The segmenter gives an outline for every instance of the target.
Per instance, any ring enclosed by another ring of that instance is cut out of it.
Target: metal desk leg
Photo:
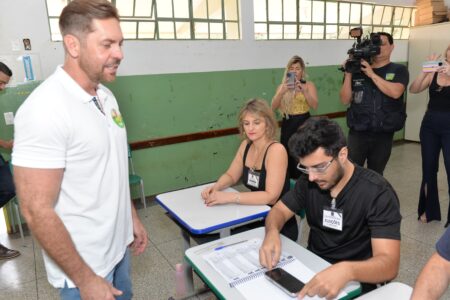
[[[194,291],[193,277],[193,273],[191,265],[189,264],[185,258],[183,260],[184,271],[185,275],[186,293],[186,294],[191,295]],[[181,232],[183,239],[183,247],[184,245],[183,257],[185,251],[190,248],[190,237],[188,233],[182,229],[181,228]]]

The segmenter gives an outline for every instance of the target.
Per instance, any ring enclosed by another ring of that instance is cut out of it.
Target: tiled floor
[[[407,143],[394,146],[393,152],[385,174],[386,178],[392,183],[400,198],[403,220],[401,230],[402,234],[400,271],[396,280],[413,286],[415,279],[423,265],[434,251],[434,245],[436,241],[444,231],[443,222],[432,222],[425,225],[418,222],[416,214],[418,194],[421,180],[421,163],[420,146],[416,143]],[[167,299],[175,294],[175,276],[174,265],[182,260],[182,242],[178,227],[164,215],[164,211],[157,205],[150,205],[146,211],[140,209],[139,214],[149,232],[151,242],[148,249],[143,255],[133,258],[132,267],[132,273],[134,285],[135,299]],[[0,235],[0,242],[11,248],[21,250],[22,256],[9,261],[0,261],[0,299],[58,299],[58,294],[47,282],[39,245],[27,234],[24,246],[18,236],[12,236]],[[442,215],[446,215],[449,199],[445,171],[442,162],[439,177],[439,189]],[[191,299],[215,299],[210,292]],[[306,245],[307,229],[306,225],[302,239],[302,245]],[[195,283],[198,288],[204,284],[196,277]],[[449,290],[442,299],[450,299]]]

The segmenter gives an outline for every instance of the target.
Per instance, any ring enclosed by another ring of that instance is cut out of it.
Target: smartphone
[[[423,72],[427,73],[436,72],[440,69],[439,68],[443,66],[443,62],[441,61],[427,61],[423,63]]]
[[[287,84],[290,89],[294,89],[295,87],[296,77],[296,73],[294,72],[288,72],[286,76],[287,76]]]
[[[276,268],[265,272],[265,277],[285,292],[292,297],[296,297],[298,292],[303,288],[305,284],[289,273],[281,268]]]

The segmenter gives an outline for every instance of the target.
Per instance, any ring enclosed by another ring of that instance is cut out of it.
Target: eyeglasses
[[[297,169],[305,174],[315,173],[318,174],[324,174],[330,166],[334,160],[336,158],[332,158],[330,161],[326,162],[323,166],[317,167],[313,167],[305,168],[299,163],[298,162]]]

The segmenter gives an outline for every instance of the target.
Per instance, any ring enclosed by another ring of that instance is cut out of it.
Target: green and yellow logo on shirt
[[[395,73],[386,73],[385,79],[389,81],[392,81],[394,79],[395,75]]]
[[[113,120],[120,128],[124,128],[125,125],[124,124],[122,117],[119,112],[118,112],[114,109],[111,110],[111,115]]]

